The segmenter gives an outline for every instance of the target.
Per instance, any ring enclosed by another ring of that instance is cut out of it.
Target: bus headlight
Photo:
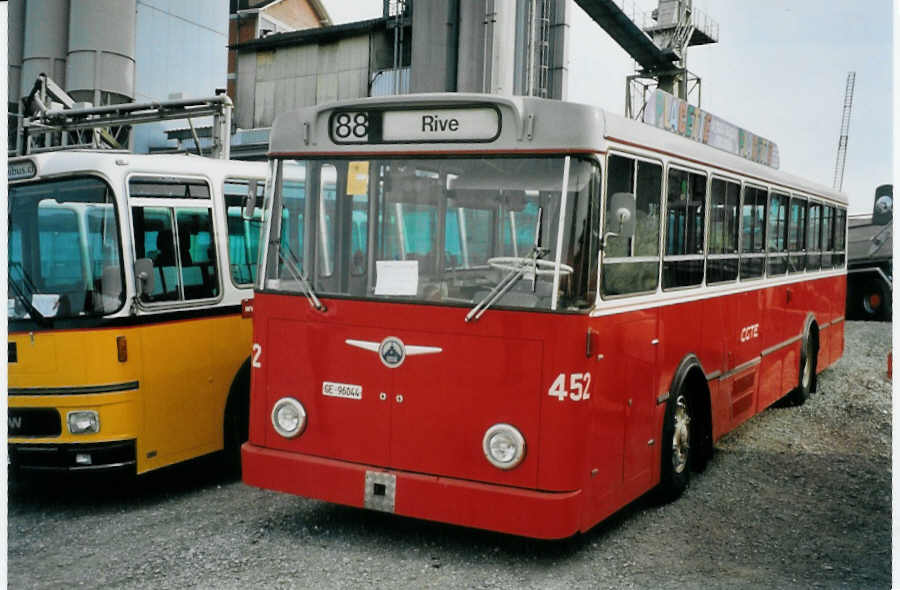
[[[497,468],[507,470],[514,468],[524,459],[526,446],[524,437],[514,426],[503,423],[493,425],[487,430],[483,439],[483,450],[488,461]]]
[[[84,411],[72,411],[67,414],[67,422],[70,434],[87,434],[100,432],[100,423],[98,413],[92,410]]]
[[[292,438],[301,434],[305,428],[307,419],[307,415],[305,410],[301,403],[291,397],[286,397],[279,400],[274,404],[271,416],[273,426],[280,435],[286,438]]]

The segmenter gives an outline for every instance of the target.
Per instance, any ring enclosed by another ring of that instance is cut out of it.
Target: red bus
[[[273,125],[260,270],[253,305],[254,338],[249,439],[242,449],[243,479],[250,485],[357,507],[538,538],[563,538],[587,529],[652,489],[667,499],[677,497],[711,454],[716,440],[781,398],[801,405],[816,388],[816,375],[842,355],[847,198],[837,192],[707,145],[585,105],[531,98],[431,93],[315,106],[279,116]]]

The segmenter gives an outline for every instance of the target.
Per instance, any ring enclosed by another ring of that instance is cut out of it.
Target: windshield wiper
[[[465,318],[465,322],[479,319],[487,309],[506,294],[513,285],[525,275],[527,269],[532,273],[532,292],[536,291],[537,270],[537,261],[550,251],[542,247],[542,227],[543,207],[539,207],[537,216],[535,232],[535,241],[531,251],[527,257],[504,258],[502,263],[493,265],[498,268],[507,268],[512,265],[509,273],[480,301],[470,311]]]
[[[46,326],[52,325],[51,319],[45,316],[34,307],[30,301],[28,296],[21,290],[19,286],[8,272],[8,286],[17,300],[21,303],[32,319],[34,319],[39,325]]]
[[[284,262],[287,269],[294,279],[301,283],[304,289],[304,293],[309,301],[311,307],[323,313],[327,312],[327,307],[321,302],[314,292],[310,283],[307,278],[302,272],[299,267],[293,259],[293,253],[288,249],[288,255],[286,255],[281,247],[277,247],[278,257]]]

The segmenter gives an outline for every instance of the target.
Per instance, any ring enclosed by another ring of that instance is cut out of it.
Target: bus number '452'
[[[590,399],[589,387],[591,382],[591,377],[590,373],[577,373],[569,374],[561,373],[554,381],[549,390],[549,395],[556,398],[560,401],[564,401],[568,398],[575,402]]]

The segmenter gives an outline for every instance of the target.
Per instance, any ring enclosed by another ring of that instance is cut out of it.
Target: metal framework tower
[[[696,105],[700,106],[700,78],[687,70],[687,47],[718,42],[719,25],[700,11],[694,10],[692,0],[658,0],[658,6],[649,17],[637,9],[633,0],[574,0],[578,5],[614,39],[637,63],[636,73],[626,79],[626,117],[641,118],[649,95],[657,88],[689,101],[692,94],[696,97]]]
[[[850,118],[852,109],[852,103],[855,84],[855,71],[850,71],[847,77],[845,93],[842,114],[842,118],[833,183],[833,188],[840,191],[842,187],[847,151]]]

